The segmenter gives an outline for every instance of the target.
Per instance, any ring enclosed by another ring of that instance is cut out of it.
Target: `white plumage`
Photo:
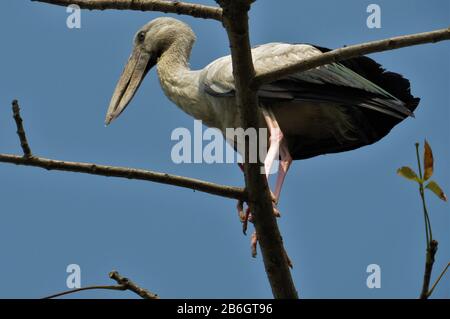
[[[260,127],[269,129],[271,135],[269,153],[265,161],[266,172],[278,155],[273,149],[279,149],[280,164],[274,197],[277,202],[283,181],[292,160],[306,158],[322,154],[346,151],[376,142],[385,135],[397,124],[413,112],[420,100],[411,96],[409,81],[398,74],[386,71],[366,56],[337,63],[333,63],[300,73],[296,73],[274,82],[261,86],[257,92],[261,109]],[[193,71],[189,69],[189,59],[196,36],[187,24],[172,18],[157,18],[146,25],[135,35],[133,52],[114,92],[106,117],[107,124],[119,116],[129,103],[149,69],[156,64],[161,86],[168,98],[188,114],[209,126],[219,128],[224,134],[226,129],[240,127],[240,116],[236,101],[231,57],[227,56],[217,59],[201,70]],[[257,74],[280,68],[323,53],[328,49],[305,44],[268,43],[252,49],[253,62]]]

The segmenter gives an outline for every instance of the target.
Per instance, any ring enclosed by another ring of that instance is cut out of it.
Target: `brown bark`
[[[288,264],[281,236],[273,210],[272,200],[265,175],[261,173],[261,163],[245,163],[244,167],[246,186],[249,198],[248,203],[254,217],[254,223],[262,254],[266,272],[275,298],[299,298],[294,285]],[[231,51],[236,92],[236,100],[242,116],[241,123],[243,128],[258,127],[258,111],[256,91],[251,89],[250,85],[253,80],[255,72],[252,60],[248,26],[248,11],[252,1],[246,0],[225,0],[217,2],[223,7],[223,23],[228,35]],[[246,147],[247,152],[250,147]]]
[[[291,74],[308,70],[323,65],[377,52],[381,52],[400,48],[429,43],[434,43],[450,39],[450,26],[449,28],[416,34],[406,35],[375,41],[349,46],[333,50],[324,54],[303,60],[296,63],[263,73],[257,74],[252,84],[252,88],[256,88],[265,83],[270,83]]]
[[[188,3],[177,1],[151,0],[33,0],[31,1],[41,2],[63,6],[68,6],[74,4],[83,9],[96,10],[94,9],[103,10],[109,9],[126,10],[153,11],[158,11],[168,13],[173,13],[193,16],[199,18],[212,19],[221,21],[222,15],[222,10],[217,7],[207,6],[198,4]]]

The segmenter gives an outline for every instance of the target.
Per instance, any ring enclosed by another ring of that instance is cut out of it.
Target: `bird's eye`
[[[139,32],[137,37],[140,42],[143,42],[145,39],[145,32]]]

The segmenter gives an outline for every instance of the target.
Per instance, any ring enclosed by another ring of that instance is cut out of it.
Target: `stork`
[[[386,71],[377,63],[368,57],[359,57],[340,62],[325,65],[304,72],[292,74],[274,82],[261,86],[257,92],[260,110],[259,126],[269,130],[270,142],[264,164],[267,177],[274,161],[279,160],[279,169],[273,193],[274,213],[278,202],[285,177],[292,161],[308,158],[323,154],[347,151],[371,144],[386,136],[392,128],[413,113],[420,100],[411,95],[409,81],[396,73]],[[240,112],[236,102],[231,56],[227,56],[217,59],[201,70],[189,70],[189,59],[196,35],[188,25],[176,19],[164,17],[155,19],[141,28],[134,37],[134,48],[115,89],[106,116],[105,124],[109,124],[121,114],[130,102],[149,70],[156,65],[161,86],[167,97],[185,112],[195,118],[203,121],[207,126],[217,128],[225,135],[226,128],[236,128],[240,126]],[[252,49],[253,64],[257,73],[271,70],[319,55],[329,50],[325,48],[307,44],[268,43]],[[236,150],[244,149],[235,141],[229,141]]]

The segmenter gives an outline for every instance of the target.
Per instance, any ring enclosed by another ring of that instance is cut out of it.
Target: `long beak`
[[[108,125],[122,113],[133,97],[149,70],[156,64],[156,60],[152,59],[151,55],[143,50],[139,47],[135,47],[128,61],[118,82],[112,97],[110,103],[105,120],[105,124]]]

